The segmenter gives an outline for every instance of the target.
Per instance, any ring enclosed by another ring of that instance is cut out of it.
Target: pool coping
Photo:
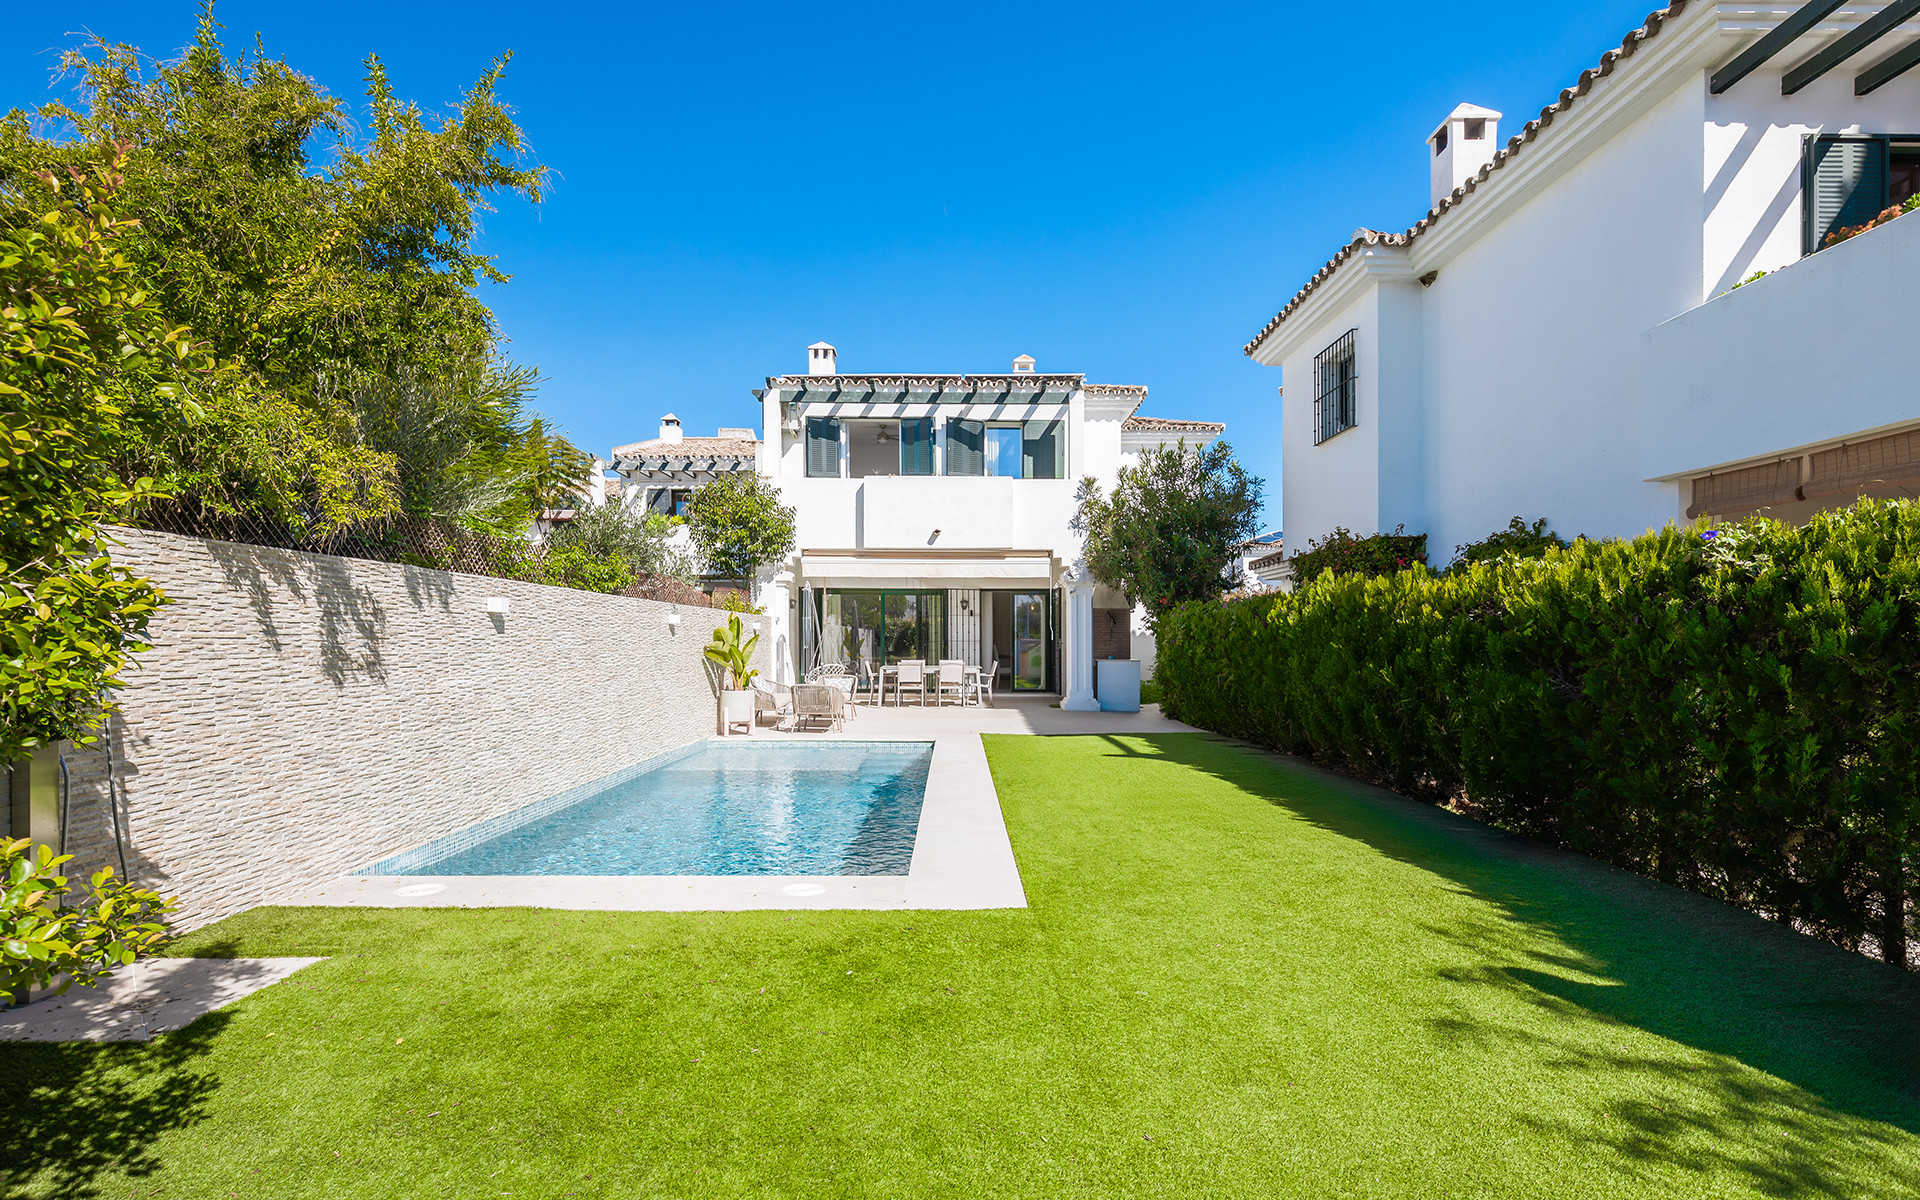
[[[623,911],[741,911],[757,909],[979,909],[1028,907],[980,733],[956,732],[909,738],[846,738],[859,741],[933,742],[933,751],[910,868],[905,876],[463,876],[350,874],[286,903],[320,906],[391,907],[523,907]],[[477,824],[470,830],[493,829],[491,837],[522,822],[509,820],[531,809],[539,810],[532,819],[576,801],[588,789],[653,769],[724,738],[710,738],[658,755],[612,776]],[[379,866],[438,844],[436,840],[376,860]]]

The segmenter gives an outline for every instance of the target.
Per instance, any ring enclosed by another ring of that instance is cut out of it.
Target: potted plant
[[[714,629],[710,643],[704,650],[706,658],[722,667],[722,690],[720,694],[720,712],[723,732],[735,723],[746,723],[751,731],[756,702],[751,684],[759,672],[750,666],[751,657],[760,635],[743,638],[744,630],[738,614],[729,614],[727,625]]]

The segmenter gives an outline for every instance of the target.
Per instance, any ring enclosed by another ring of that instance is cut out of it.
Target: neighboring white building
[[[1136,417],[1146,387],[1087,384],[1079,374],[1042,374],[1022,355],[1009,373],[992,375],[841,375],[834,346],[811,345],[808,374],[771,377],[760,391],[764,426],[757,467],[797,511],[797,551],[762,586],[776,681],[791,682],[822,661],[958,658],[982,666],[1000,663],[1000,686],[1018,691],[1065,693],[1064,708],[1092,708],[1092,662],[1101,656],[1143,658],[1151,674],[1151,645],[1123,597],[1093,581],[1080,561],[1082,538],[1071,528],[1078,480],[1089,475],[1111,489],[1119,469],[1146,448],[1180,440],[1201,447],[1221,436],[1223,424]]]
[[[759,444],[755,430],[748,428],[720,428],[714,437],[684,437],[680,420],[671,412],[662,417],[657,438],[613,448],[612,465],[623,482],[622,496],[630,506],[669,516],[686,516],[686,504],[694,488],[721,475],[754,471]]]
[[[1361,229],[1244,349],[1256,361],[1284,368],[1282,510],[1296,550],[1334,530],[1427,532],[1434,563],[1518,517],[1546,516],[1561,535],[1629,536],[1676,521],[1765,510],[1789,520],[1860,495],[1913,495],[1920,482],[1920,409],[1905,344],[1920,265],[1920,217],[1900,220],[1814,254],[1830,230],[1859,225],[1920,186],[1920,80],[1913,4],[1674,2],[1635,31],[1503,145],[1497,112],[1462,104],[1428,138],[1433,208],[1401,234]],[[1733,291],[1758,270],[1774,273]]]

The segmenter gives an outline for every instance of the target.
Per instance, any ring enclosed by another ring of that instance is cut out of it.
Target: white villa
[[[1098,658],[1140,658],[1151,675],[1151,641],[1120,594],[1094,582],[1079,561],[1081,539],[1071,526],[1078,480],[1090,475],[1110,489],[1120,468],[1145,448],[1179,440],[1205,446],[1223,434],[1223,424],[1137,417],[1146,387],[1088,384],[1079,374],[1042,374],[1022,355],[1004,375],[841,374],[834,346],[818,342],[809,348],[808,373],[770,377],[755,393],[764,410],[757,466],[797,511],[797,552],[761,586],[776,682],[794,682],[819,663],[957,659],[986,668],[999,663],[999,687],[1018,692],[1063,692],[1063,708],[1093,709],[1093,662]]]
[[[1629,536],[1672,522],[1765,511],[1789,521],[1862,495],[1913,496],[1920,487],[1920,400],[1906,348],[1920,266],[1920,217],[1901,219],[1827,247],[1828,234],[1865,224],[1920,184],[1920,4],[1673,0],[1503,143],[1498,112],[1463,103],[1427,139],[1431,209],[1403,233],[1359,229],[1244,349],[1255,361],[1283,368],[1283,505],[1289,543],[1298,550],[1340,525],[1357,532],[1428,532],[1434,562],[1520,517],[1547,517],[1562,535]]]

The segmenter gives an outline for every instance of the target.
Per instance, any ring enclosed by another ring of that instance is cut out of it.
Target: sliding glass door
[[[1047,617],[1047,592],[1015,592],[1012,597],[1013,687],[1016,691],[1045,691],[1048,640]]]
[[[911,659],[934,661],[947,656],[946,592],[940,591],[887,589],[871,591],[829,590],[825,593],[821,662],[840,662],[850,666],[859,659],[871,667]]]

